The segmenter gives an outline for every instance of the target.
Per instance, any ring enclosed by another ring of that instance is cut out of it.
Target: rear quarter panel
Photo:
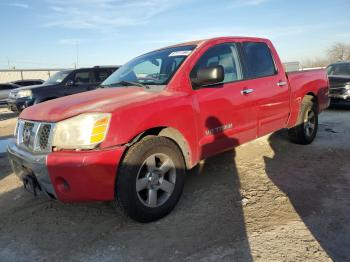
[[[311,94],[317,98],[318,105],[318,109],[319,113],[326,109],[329,104],[329,83],[327,75],[325,69],[319,69],[315,70],[297,71],[295,72],[287,73],[287,77],[290,85],[291,91],[291,115],[287,125],[288,128],[295,126],[297,121],[303,99],[306,95]]]

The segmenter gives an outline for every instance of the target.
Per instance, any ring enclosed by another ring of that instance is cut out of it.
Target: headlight
[[[21,90],[17,93],[16,97],[18,98],[31,97],[32,95],[32,91],[30,90]]]
[[[54,133],[53,138],[53,146],[59,149],[92,149],[102,142],[103,142],[107,134],[111,118],[111,114],[107,113],[88,113],[86,114],[82,114],[60,122],[56,124]]]
[[[345,88],[346,88],[346,92],[349,96],[350,94],[350,83],[346,83]]]

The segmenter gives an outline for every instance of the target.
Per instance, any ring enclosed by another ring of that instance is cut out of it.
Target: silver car
[[[11,83],[3,83],[5,84],[0,84],[0,107],[4,107],[7,106],[7,102],[6,101],[8,97],[11,90],[17,88],[21,86]]]

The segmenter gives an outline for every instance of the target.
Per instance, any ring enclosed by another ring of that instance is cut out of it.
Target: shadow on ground
[[[284,132],[279,132],[270,136],[269,141],[271,147],[274,151],[275,156],[272,158],[265,157],[266,173],[276,186],[288,196],[297,213],[310,231],[330,257],[335,261],[349,261],[350,255],[350,206],[348,201],[350,198],[349,194],[350,183],[348,174],[350,150],[341,149],[335,150],[321,150],[313,145],[303,146],[290,144],[287,140]],[[327,161],[327,154],[334,154],[332,163]],[[286,166],[290,161],[291,156],[294,159],[293,164]]]

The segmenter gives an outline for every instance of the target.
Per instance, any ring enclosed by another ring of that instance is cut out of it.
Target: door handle
[[[281,86],[280,87],[287,85],[287,82],[281,81],[280,80],[277,84],[277,86]]]
[[[251,93],[255,91],[254,89],[243,89],[241,92],[242,95],[246,95]]]

